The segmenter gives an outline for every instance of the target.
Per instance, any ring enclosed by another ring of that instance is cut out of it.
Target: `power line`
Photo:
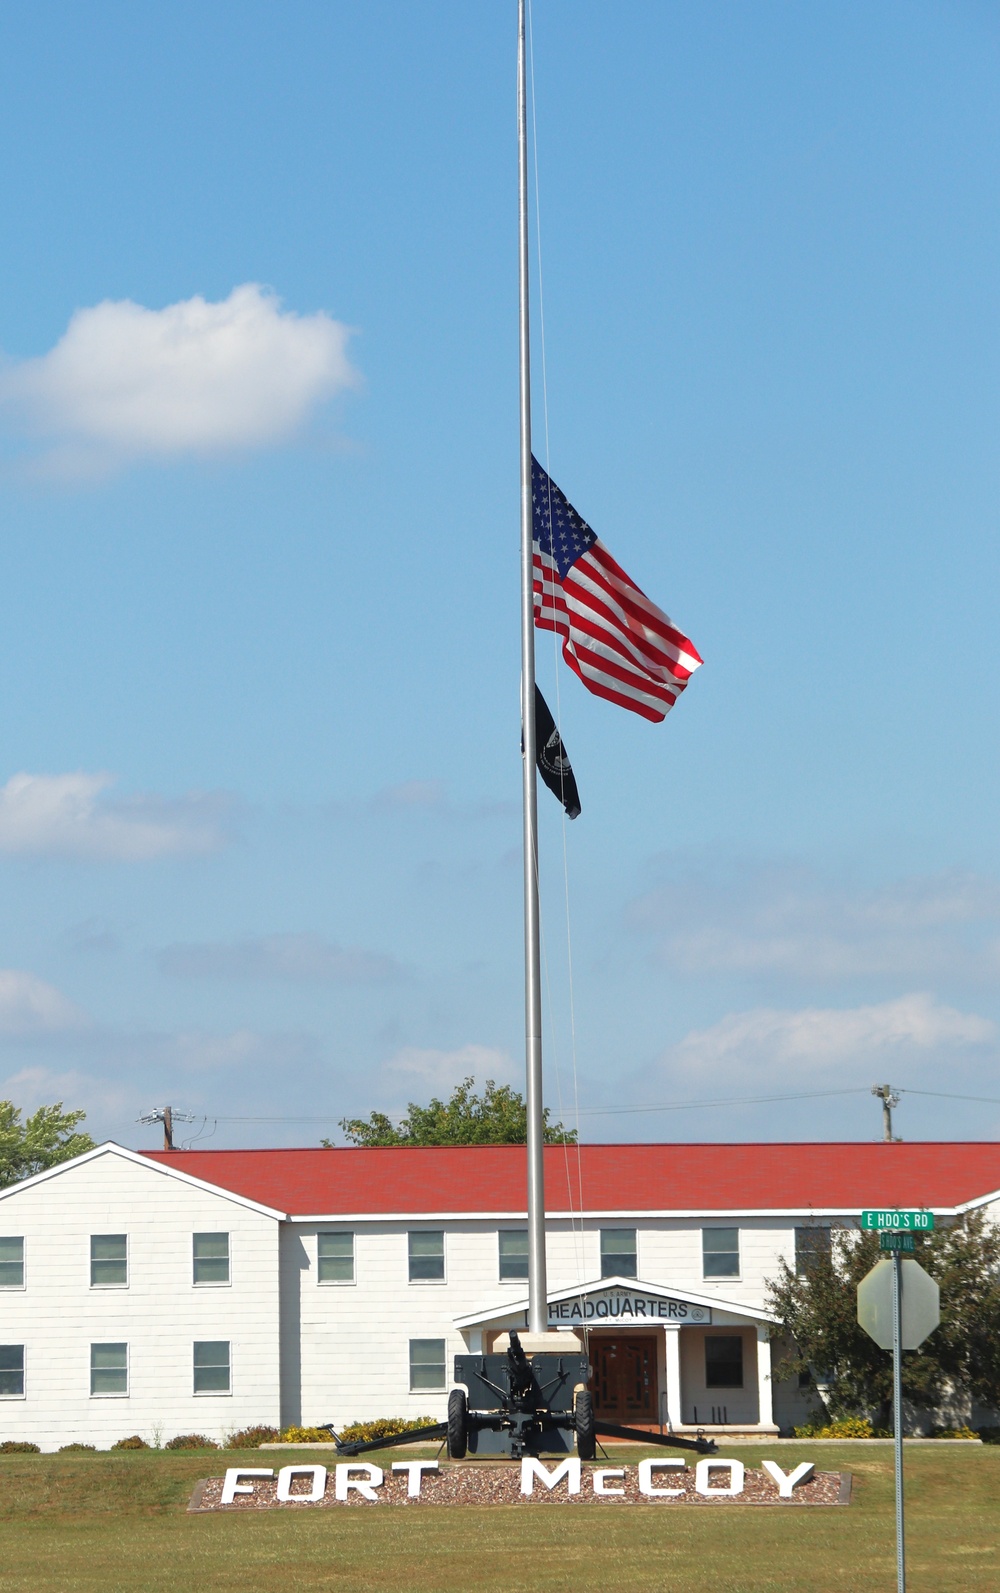
[[[603,1108],[579,1108],[579,1115],[590,1117],[707,1109],[848,1096],[869,1093],[868,1087],[857,1087],[812,1091],[800,1091],[766,1095],[641,1104]],[[268,1115],[236,1115],[208,1113],[184,1114],[192,1122],[196,1116],[218,1124],[233,1123],[286,1124],[306,1125],[339,1124],[340,1119],[330,1115],[288,1116]],[[1000,1097],[993,1097],[902,1088],[897,1093],[973,1103],[1000,1105]],[[174,1112],[175,1119],[182,1115]]]
[[[901,1089],[900,1094],[911,1094],[951,1100],[1000,1105],[1000,1098],[994,1097],[986,1097],[975,1095],[956,1094],[952,1092],[938,1092],[915,1089]]]
[[[711,1100],[689,1101],[604,1108],[581,1109],[580,1115],[596,1116],[617,1115],[661,1111],[679,1111],[683,1110],[802,1100],[868,1093],[862,1086],[854,1088],[807,1092],[800,1091],[786,1094]]]

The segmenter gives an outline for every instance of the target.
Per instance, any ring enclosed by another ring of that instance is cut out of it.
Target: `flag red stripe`
[[[565,660],[578,675],[584,685],[594,694],[639,714],[651,722],[662,722],[666,715],[666,710],[659,710],[648,706],[631,695],[625,695],[588,678],[583,674],[574,658],[567,654]]]

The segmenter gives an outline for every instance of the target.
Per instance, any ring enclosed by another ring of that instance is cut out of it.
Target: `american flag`
[[[534,613],[536,627],[557,632],[563,639],[563,658],[590,691],[655,722],[662,721],[702,660],[693,645],[628,577],[541,466],[532,458]]]

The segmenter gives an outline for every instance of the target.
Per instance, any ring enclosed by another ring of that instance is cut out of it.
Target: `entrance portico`
[[[591,1281],[576,1288],[551,1291],[548,1297],[549,1327],[583,1333],[593,1370],[591,1385],[597,1414],[615,1422],[683,1433],[709,1427],[760,1433],[777,1433],[772,1414],[770,1314],[726,1300],[679,1291],[633,1279],[616,1277]],[[489,1348],[496,1333],[527,1325],[527,1300],[505,1301],[456,1319],[455,1326],[461,1330],[473,1352]]]

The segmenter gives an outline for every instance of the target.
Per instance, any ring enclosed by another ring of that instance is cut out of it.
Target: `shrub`
[[[337,1431],[339,1439],[354,1441],[368,1441],[373,1439],[391,1437],[410,1429],[436,1425],[438,1418],[431,1416],[420,1416],[415,1418],[397,1417],[379,1418],[364,1422],[354,1422]],[[333,1441],[333,1435],[328,1428],[300,1426],[290,1426],[281,1433],[281,1442],[307,1444]]]
[[[60,1447],[58,1453],[96,1452],[96,1446],[84,1443],[73,1442]]]
[[[256,1425],[228,1434],[224,1448],[236,1450],[258,1448],[263,1444],[277,1441],[280,1436],[278,1429],[264,1425]]]
[[[397,1417],[376,1419],[366,1422],[355,1422],[339,1430],[338,1437],[345,1440],[363,1441],[394,1436],[409,1429],[431,1426],[437,1424],[438,1418],[431,1416],[421,1416],[412,1418]]]
[[[0,1454],[40,1454],[40,1446],[31,1442],[9,1440],[0,1442]]]
[[[168,1441],[164,1447],[168,1450],[219,1449],[219,1445],[214,1441],[203,1435],[196,1434],[179,1435]]]
[[[871,1421],[866,1417],[851,1416],[829,1423],[824,1423],[821,1417],[815,1415],[809,1422],[792,1430],[796,1438],[868,1439],[890,1435],[873,1428]]]
[[[934,1428],[929,1436],[934,1438],[974,1440],[980,1436],[966,1424],[960,1427],[946,1428]]]
[[[978,1435],[984,1444],[1000,1444],[1000,1427],[987,1425],[978,1428]]]
[[[111,1449],[115,1451],[124,1450],[144,1450],[150,1447],[138,1434],[122,1438],[111,1445]]]

